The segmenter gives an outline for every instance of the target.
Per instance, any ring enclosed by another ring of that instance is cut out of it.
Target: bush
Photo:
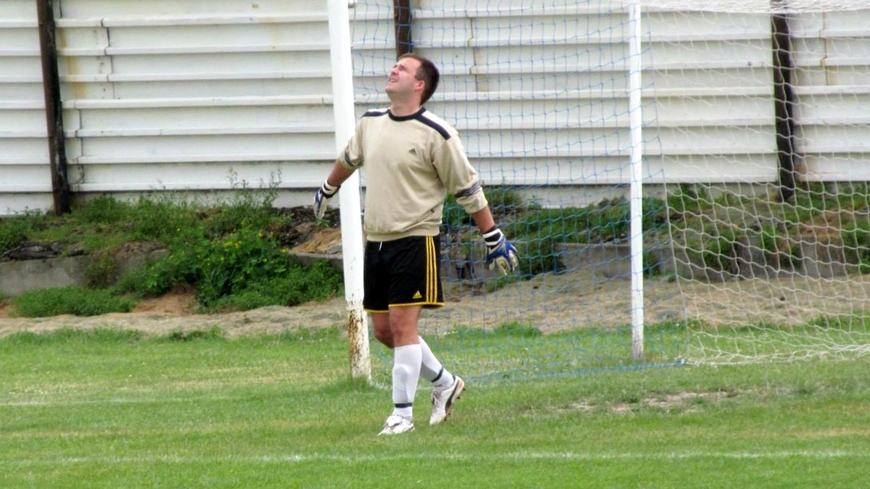
[[[84,202],[79,209],[76,210],[76,217],[85,223],[107,225],[122,222],[126,222],[130,213],[131,206],[112,197],[107,195],[100,195]]]
[[[305,265],[297,258],[282,251],[274,237],[267,233],[246,228],[219,240],[200,239],[189,248],[174,252],[122,277],[115,288],[116,293],[132,292],[148,296],[159,296],[179,287],[192,286],[198,290],[198,298],[203,310],[246,310],[271,305],[283,305],[290,306],[314,300],[322,300],[339,294],[343,287],[343,272],[326,261],[319,261],[312,265]]]
[[[0,219],[0,255],[9,250],[14,249],[20,246],[26,241],[31,230],[31,222],[27,219],[19,217]]]
[[[293,306],[312,301],[322,300],[339,295],[343,287],[343,277],[341,271],[326,261],[320,261],[310,267],[303,265],[295,260],[291,260],[292,265],[284,277],[279,277],[258,281],[252,281],[244,288],[231,294],[224,295],[203,307],[208,310],[248,310],[273,305]]]
[[[130,312],[135,304],[132,300],[122,298],[117,296],[107,289],[91,289],[75,286],[43,289],[27,292],[13,300],[14,311],[17,316],[26,317],[44,317],[68,314],[79,316],[92,316],[116,312]]]

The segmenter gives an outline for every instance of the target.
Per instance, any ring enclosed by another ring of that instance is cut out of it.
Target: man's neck
[[[394,116],[401,117],[408,116],[414,114],[420,110],[421,106],[415,103],[402,103],[393,101],[390,107],[390,111]]]

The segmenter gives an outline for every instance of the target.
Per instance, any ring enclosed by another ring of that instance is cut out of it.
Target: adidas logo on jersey
[[[414,299],[421,299],[422,297],[421,293],[418,291],[411,297]]]

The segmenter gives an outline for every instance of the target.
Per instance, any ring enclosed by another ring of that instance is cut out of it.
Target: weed
[[[118,265],[112,252],[112,249],[99,250],[91,255],[85,271],[85,284],[91,288],[107,288],[113,283]]]
[[[27,240],[33,230],[33,220],[26,217],[11,217],[0,219],[0,255],[9,250],[14,249],[20,246]]]
[[[70,314],[80,316],[92,316],[116,312],[130,312],[134,305],[134,301],[116,296],[106,289],[92,289],[76,286],[69,287],[40,289],[24,293],[13,300],[15,314],[22,317],[43,317]]]

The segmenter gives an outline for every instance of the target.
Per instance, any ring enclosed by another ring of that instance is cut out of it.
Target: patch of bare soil
[[[423,334],[441,334],[459,327],[494,328],[507,324],[533,325],[545,333],[586,327],[613,328],[631,323],[631,283],[623,279],[608,279],[591,273],[576,272],[560,275],[541,276],[512,284],[489,294],[475,287],[446,283],[447,304],[441,309],[424,311],[420,323]],[[824,311],[828,313],[854,313],[857,307],[870,307],[870,277],[862,277],[835,283],[821,279],[798,278],[738,281],[714,284],[653,279],[646,282],[644,316],[647,324],[698,318],[713,325],[770,323],[775,324],[803,323]],[[197,314],[194,295],[189,292],[180,292],[159,298],[142,301],[132,313],[116,313],[93,317],[63,316],[33,319],[10,317],[8,304],[0,304],[0,336],[20,331],[44,332],[62,328],[113,328],[138,330],[150,335],[221,328],[230,337],[254,333],[272,333],[294,328],[342,327],[347,324],[347,304],[343,297],[291,307],[272,306],[249,311],[220,314]]]
[[[289,329],[328,327],[341,325],[346,322],[344,298],[320,302],[314,302],[291,307],[271,306],[249,311],[220,314],[195,314],[196,302],[193,293],[179,293],[144,301],[131,313],[114,313],[91,317],[80,317],[68,315],[44,318],[15,318],[8,315],[0,316],[0,337],[21,331],[40,333],[65,328],[88,330],[95,329],[114,329],[139,331],[147,335],[161,335],[179,332],[205,331],[218,326],[229,338],[247,334],[274,333]]]
[[[685,414],[696,412],[700,410],[700,406],[709,403],[721,403],[724,399],[736,397],[739,393],[719,391],[686,391],[677,393],[641,399],[637,402],[631,403],[620,402],[599,406],[585,400],[574,403],[570,407],[585,412],[591,412],[601,408],[620,414],[629,414],[645,408],[653,408],[669,412],[675,412]]]

